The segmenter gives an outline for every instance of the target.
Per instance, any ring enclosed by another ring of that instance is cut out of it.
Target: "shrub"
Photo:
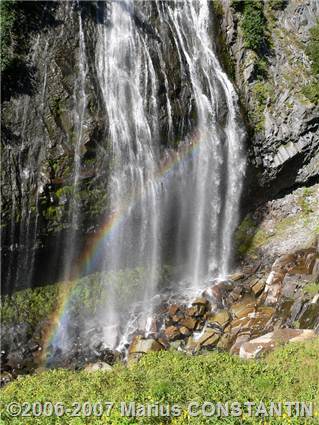
[[[265,29],[266,21],[263,11],[263,2],[255,1],[250,1],[248,0],[244,2],[242,24],[241,23],[243,34],[245,47],[249,48],[259,53],[261,49],[266,40],[264,29]]]
[[[319,20],[314,27],[310,29],[310,39],[308,44],[306,48],[306,52],[309,57],[311,61],[311,68],[313,76],[315,81],[309,83],[302,87],[302,91],[303,95],[309,99],[312,103],[317,104],[319,103]]]
[[[268,0],[269,5],[272,9],[277,10],[281,10],[285,8],[287,4],[287,0]]]
[[[308,44],[306,48],[306,51],[308,55],[312,62],[312,69],[314,76],[319,77],[319,21],[317,21],[316,25],[310,29],[310,39]]]

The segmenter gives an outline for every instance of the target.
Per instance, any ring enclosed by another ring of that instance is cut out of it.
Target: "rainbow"
[[[117,211],[108,215],[96,234],[92,236],[82,254],[78,260],[75,268],[70,274],[69,279],[59,285],[59,290],[57,306],[49,320],[49,325],[45,332],[43,340],[42,354],[40,358],[40,362],[43,366],[47,365],[48,357],[48,347],[58,341],[60,327],[67,322],[68,307],[78,281],[79,277],[92,273],[99,257],[103,254],[106,242],[112,239],[128,215],[128,211],[136,204],[142,200],[142,194],[135,194],[135,196],[128,200],[125,205]],[[189,142],[182,145],[178,151],[171,151],[160,164],[159,170],[155,176],[155,180],[159,183],[163,183],[172,176],[177,168],[182,163],[191,161],[197,154],[204,135],[197,132],[191,137]]]

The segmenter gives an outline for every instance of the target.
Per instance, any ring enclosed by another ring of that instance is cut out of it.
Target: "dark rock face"
[[[108,137],[108,123],[97,73],[96,58],[97,29],[99,25],[110,25],[111,6],[108,1],[91,2],[17,2],[22,10],[23,22],[18,22],[25,37],[24,42],[19,44],[19,54],[3,73],[2,114],[2,230],[4,291],[9,292],[19,288],[56,281],[62,278],[66,255],[76,258],[83,248],[87,235],[95,231],[108,209],[107,190],[111,149]],[[272,48],[264,52],[268,76],[262,83],[258,80],[256,71],[258,59],[253,51],[245,48],[240,28],[239,15],[228,0],[222,0],[223,11],[220,16],[223,35],[235,64],[235,81],[240,89],[248,123],[253,129],[249,143],[249,163],[245,196],[245,205],[250,205],[299,184],[309,183],[318,177],[319,108],[307,100],[300,91],[300,84],[311,80],[309,59],[305,56],[303,45],[309,40],[309,30],[314,24],[318,15],[318,3],[311,1],[301,3],[290,0],[285,8],[270,12],[266,7],[265,14],[276,30],[271,31]],[[152,61],[159,80],[158,91],[161,147],[175,148],[180,140],[191,130],[197,118],[189,82],[190,77],[185,58],[179,56],[169,26],[164,40],[159,35],[159,17],[156,2],[151,2],[132,11],[136,26],[149,47]],[[167,95],[170,100],[173,131],[169,131],[167,120]],[[261,91],[266,100],[261,111],[258,100]],[[220,99],[221,118],[225,107],[225,99]],[[83,91],[85,92],[85,108],[81,110]],[[76,194],[73,187],[77,173],[78,177]],[[86,69],[81,70],[81,55]],[[76,148],[81,132],[80,149]],[[85,73],[84,83],[80,77],[81,72]],[[252,116],[257,109],[259,116]]]
[[[101,88],[97,73],[97,54],[96,49],[98,25],[110,25],[111,4],[107,1],[93,2],[62,2],[23,2],[21,16],[25,17],[24,30],[27,34],[19,53],[19,64],[14,60],[3,72],[2,114],[2,211],[3,277],[5,293],[38,284],[54,282],[62,278],[66,256],[75,258],[82,249],[87,235],[95,231],[108,209],[108,191],[109,159],[112,154],[108,136],[108,119],[103,102]],[[132,10],[136,26],[149,47],[152,61],[159,80],[158,92],[161,140],[162,147],[176,147],[178,143],[193,126],[196,116],[187,72],[181,72],[181,61],[168,28],[166,41],[161,39],[156,28],[160,24],[156,4],[150,1],[146,8]],[[169,131],[167,120],[167,95],[170,99],[172,120],[174,129]],[[17,32],[20,21],[13,30]],[[165,74],[160,70],[165,66]]]
[[[64,234],[72,228],[72,210],[79,209],[86,212],[77,226],[79,230],[87,230],[94,215],[101,212],[102,189],[107,178],[100,165],[105,161],[104,149],[98,142],[106,133],[106,122],[102,120],[103,110],[93,65],[87,75],[85,86],[89,108],[86,108],[82,121],[82,143],[79,198],[73,203],[73,187],[75,172],[75,150],[76,140],[79,136],[79,116],[78,103],[81,93],[78,79],[80,49],[79,36],[80,17],[83,17],[83,29],[88,60],[88,64],[94,61],[95,29],[96,23],[85,6],[76,6],[69,2],[60,2],[51,11],[52,23],[44,28],[40,27],[30,28],[27,43],[20,59],[33,73],[24,75],[25,84],[21,85],[14,68],[4,70],[4,83],[9,79],[10,85],[5,85],[2,108],[3,142],[2,162],[3,226],[4,274],[6,285],[5,290],[13,290],[14,281],[21,287],[30,285],[35,278],[30,273],[30,267],[39,270],[38,280],[46,281],[40,269],[60,270],[62,266],[61,252],[67,248],[62,241],[67,239]],[[26,13],[32,14],[36,6],[33,1],[25,5]],[[48,14],[46,2],[40,2],[44,10],[43,15]],[[52,272],[52,279],[58,278],[58,273]],[[40,265],[45,261],[45,268]]]
[[[268,46],[263,46],[262,52],[256,53],[246,47],[241,26],[243,12],[236,9],[230,0],[221,0],[223,11],[219,14],[225,41],[234,64],[234,78],[240,92],[243,105],[251,131],[248,156],[249,162],[245,197],[253,204],[272,198],[279,192],[288,190],[297,185],[312,183],[318,178],[319,162],[319,108],[302,94],[302,87],[313,80],[309,59],[305,53],[305,48],[310,36],[309,29],[315,25],[319,15],[318,2],[312,0],[301,2],[290,0],[278,9],[273,9],[268,2],[264,2],[264,14],[267,22],[265,30],[269,32]],[[258,69],[262,66],[263,70]]]

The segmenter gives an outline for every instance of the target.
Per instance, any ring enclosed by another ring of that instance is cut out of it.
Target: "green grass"
[[[319,282],[309,282],[303,289],[303,291],[312,296],[319,294]]]
[[[24,422],[19,418],[9,418],[7,413],[2,414],[2,423],[16,425],[23,423],[42,424],[111,424],[115,425],[134,424],[215,424],[223,423],[228,424],[300,424],[300,418],[278,417],[264,421],[246,415],[242,418],[231,417],[221,420],[217,417],[204,418],[203,416],[188,417],[186,407],[191,400],[201,404],[205,401],[224,403],[228,401],[237,401],[241,403],[248,401],[258,403],[262,401],[267,405],[270,401],[279,402],[295,400],[315,403],[315,414],[318,414],[319,398],[318,386],[319,380],[319,338],[302,344],[294,343],[280,348],[260,361],[246,361],[226,353],[211,352],[205,355],[189,356],[176,352],[163,352],[146,355],[139,363],[129,368],[118,363],[112,372],[99,372],[93,373],[58,370],[45,371],[36,375],[24,377],[9,384],[2,391],[2,406],[12,401],[21,402],[49,401],[53,403],[61,402],[67,407],[71,407],[75,401],[86,402],[112,401],[114,405],[109,417],[105,414],[100,418],[73,418],[69,416],[32,418]],[[145,417],[126,418],[120,416],[119,401],[142,403],[179,404],[183,415],[175,418]],[[318,416],[301,423],[318,424]]]

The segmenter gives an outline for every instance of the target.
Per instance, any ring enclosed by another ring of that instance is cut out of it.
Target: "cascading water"
[[[85,142],[83,133],[84,121],[87,105],[87,98],[85,88],[88,67],[85,49],[85,44],[82,20],[81,13],[78,13],[79,25],[79,52],[78,77],[75,81],[73,92],[74,106],[72,120],[74,124],[75,143],[74,152],[73,177],[72,188],[73,186],[73,191],[70,209],[69,213],[70,229],[66,248],[67,256],[64,267],[64,278],[66,279],[70,278],[72,267],[70,260],[74,257],[77,240],[76,238],[77,234],[80,217],[79,218],[80,210],[78,200],[79,187],[81,167],[81,150]],[[70,11],[72,14],[72,9]]]
[[[150,299],[158,292],[159,269],[165,262],[165,249],[169,244],[170,264],[181,268],[179,279],[190,282],[192,287],[199,288],[208,277],[226,275],[230,266],[232,237],[237,221],[242,179],[245,164],[243,152],[243,131],[238,122],[237,96],[229,80],[220,65],[214,51],[210,33],[211,21],[208,1],[186,2],[158,2],[151,4],[123,1],[111,3],[111,26],[100,26],[97,50],[97,63],[98,75],[108,120],[111,163],[110,180],[108,190],[110,198],[110,214],[124,215],[123,223],[110,240],[104,245],[104,270],[115,270],[140,266],[148,271],[148,280],[135,299],[143,302],[140,308],[147,314],[151,314]],[[191,94],[189,115],[194,114],[192,131],[180,141],[177,151],[161,151],[159,97],[163,80],[166,99],[165,115],[170,134],[173,130],[171,96],[168,82],[170,78],[166,71],[166,46],[171,43],[176,47],[181,75],[188,78]],[[108,324],[105,340],[112,346],[117,339],[117,327],[123,320],[123,306],[119,307],[110,292],[109,303],[105,307],[104,322]],[[144,16],[141,11],[159,20],[158,32],[152,38],[135,23]],[[176,164],[167,177],[162,173],[163,161],[172,161],[173,154],[176,158]],[[192,151],[187,160],[183,159],[184,150]],[[172,215],[177,226],[172,230]]]
[[[63,316],[55,333],[53,352],[57,348],[68,351],[79,328],[89,328],[96,332],[97,324],[103,328],[104,342],[111,347],[123,347],[132,333],[139,327],[150,328],[150,316],[164,294],[195,294],[210,278],[226,276],[231,266],[232,237],[236,225],[245,163],[243,148],[244,131],[240,124],[235,90],[219,64],[213,43],[212,16],[209,1],[165,1],[141,2],[130,0],[97,2],[94,7],[84,2],[70,2],[61,7],[59,17],[68,19],[72,24],[74,57],[71,66],[60,62],[59,52],[53,57],[55,38],[45,41],[40,38],[34,45],[34,57],[38,66],[42,63],[40,98],[35,113],[42,121],[39,138],[29,151],[27,163],[37,162],[32,168],[35,176],[26,176],[25,181],[29,183],[36,179],[36,200],[28,198],[28,184],[22,185],[23,194],[22,217],[18,245],[36,246],[40,230],[38,204],[44,203],[55,211],[62,212],[61,229],[54,255],[59,258],[62,279],[74,281],[74,260],[78,254],[83,229],[89,232],[84,221],[85,206],[80,200],[88,186],[82,185],[89,145],[94,146],[96,156],[93,161],[97,169],[91,174],[90,187],[100,178],[105,186],[106,200],[103,207],[107,236],[100,239],[97,261],[77,271],[76,277],[96,272],[100,280],[96,296],[106,292],[105,301],[90,318],[77,319],[81,315],[69,301],[65,303]],[[55,161],[69,170],[60,179],[46,170],[52,154],[53,167]],[[28,104],[24,103],[17,112],[21,127],[17,126],[24,139],[31,139],[24,130]],[[32,254],[23,260],[23,266],[17,273],[21,277],[29,266],[33,267],[35,259]],[[162,272],[167,266],[174,271],[172,279],[163,285]],[[63,84],[55,80],[56,88],[49,79],[63,68]],[[56,21],[59,37],[63,38],[66,26]],[[124,276],[125,285],[119,288],[113,275]],[[127,271],[137,275],[142,271],[143,278],[126,279]],[[89,228],[99,233],[100,217]],[[66,165],[60,160],[66,150],[69,154]],[[35,203],[37,212],[34,220],[31,208]],[[57,189],[64,195],[55,200]],[[73,299],[71,290],[67,300]],[[30,226],[31,217],[36,226]],[[13,233],[10,242],[17,239]],[[31,271],[28,277],[31,286]],[[25,168],[21,161],[20,170]]]

